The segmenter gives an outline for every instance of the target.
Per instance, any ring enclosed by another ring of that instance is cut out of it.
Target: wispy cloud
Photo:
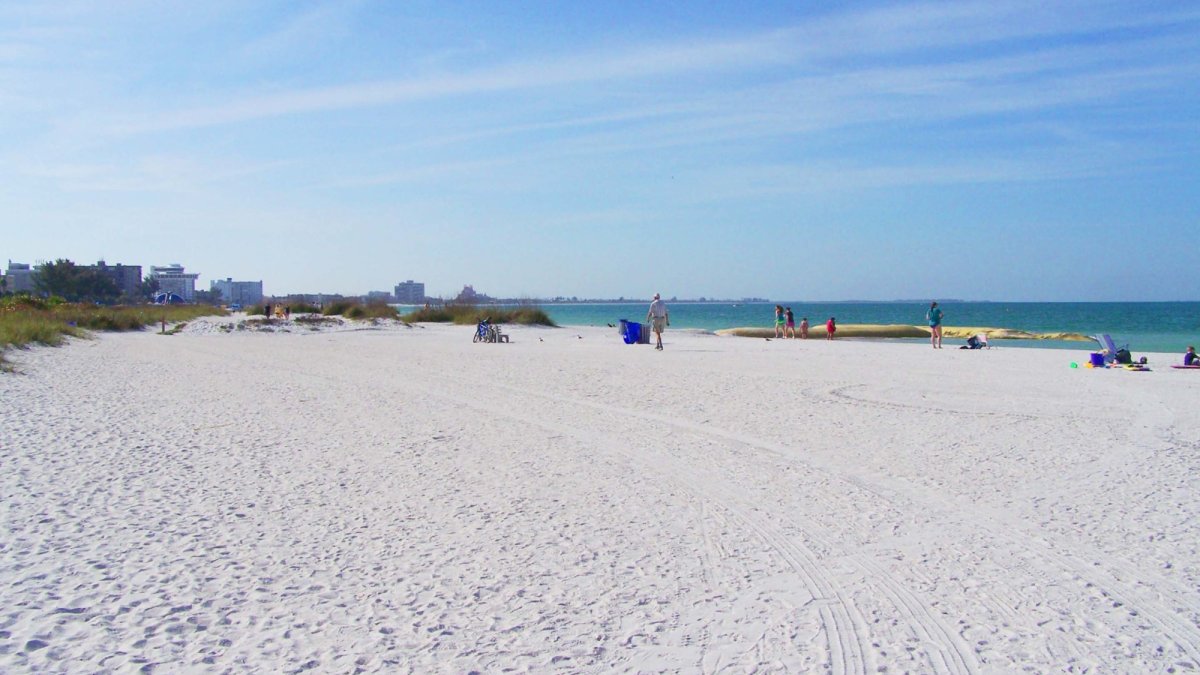
[[[781,61],[778,53],[762,41],[750,40],[645,48],[614,54],[591,54],[534,62],[521,62],[477,71],[402,80],[391,80],[294,90],[237,99],[225,104],[157,113],[116,124],[112,130],[119,133],[146,133],[213,126],[287,115],[385,105],[444,97],[473,95],[620,80],[658,77],[685,72],[719,70]]]
[[[449,69],[445,60],[425,75],[320,86],[290,86],[288,82],[218,87],[194,95],[186,91],[99,100],[97,105],[50,116],[59,134],[82,144],[125,144],[134,136],[180,138],[198,130],[235,129],[252,122],[325,113],[395,109],[397,118],[416,131],[410,141],[381,148],[360,144],[345,151],[373,158],[419,151],[421,156],[383,169],[373,159],[347,177],[314,179],[317,185],[347,188],[417,182],[438,176],[484,173],[508,162],[645,153],[682,148],[727,147],[769,139],[816,139],[845,148],[857,141],[848,128],[895,134],[952,121],[1004,119],[1015,127],[1049,113],[1136,101],[1144,93],[1194,87],[1200,79],[1200,9],[1149,6],[1140,11],[1105,3],[913,3],[829,14],[778,29],[704,40],[692,39],[561,53],[545,51],[496,63]],[[352,2],[322,4],[275,21],[269,31],[244,43],[241,53],[247,57],[284,58],[314,39],[338,39],[359,7]],[[506,156],[437,152],[520,138],[528,143],[510,143]],[[1106,122],[1083,115],[1070,125],[1078,138],[1096,139],[1097,134],[1079,133]],[[412,103],[458,103],[464,110],[441,117]],[[33,104],[39,87],[26,82],[8,95]],[[63,175],[70,185],[105,185],[101,171],[89,177]],[[12,57],[18,64],[29,57],[34,42],[18,42]],[[1008,174],[957,167],[962,175],[992,176],[997,180]],[[849,185],[884,184],[842,171]],[[936,180],[935,172],[906,171],[904,175]],[[19,64],[7,77],[0,68],[0,81],[20,78]],[[797,156],[796,163],[819,162],[821,157]],[[153,185],[156,181],[134,178],[127,185]],[[188,96],[217,103],[187,105]]]
[[[309,7],[287,17],[269,32],[254,37],[239,50],[240,57],[252,59],[277,58],[292,58],[298,52],[311,51],[316,44],[341,41],[349,38],[352,34],[353,16],[363,3],[359,0],[354,1],[328,2]]]
[[[67,162],[36,164],[21,168],[20,173],[29,178],[54,181],[62,190],[73,192],[158,192],[201,193],[213,186],[228,185],[234,181],[287,166],[288,162],[278,161],[249,164],[238,162],[200,161],[190,157],[166,155],[150,155],[132,159],[126,162],[92,163],[77,163]]]

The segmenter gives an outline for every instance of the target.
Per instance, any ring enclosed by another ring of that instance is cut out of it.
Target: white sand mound
[[[937,351],[915,344],[737,339],[668,332],[665,352],[625,344],[609,329],[510,329],[512,344],[471,344],[471,327],[428,326],[269,334],[196,324],[177,335],[110,334],[64,347],[11,353],[19,373],[0,377],[0,672],[472,672],[995,672],[1034,671],[1160,672],[1200,668],[1200,417],[1200,377],[1151,359],[1152,373],[1069,368],[1087,353],[1043,350]]]

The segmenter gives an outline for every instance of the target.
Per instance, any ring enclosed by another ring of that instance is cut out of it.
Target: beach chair
[[[1109,334],[1096,335],[1091,337],[1100,344],[1105,363],[1110,363],[1120,360],[1120,356],[1124,356],[1128,360],[1129,356],[1128,344],[1118,348]],[[1122,362],[1128,363],[1130,361],[1127,360]]]
[[[972,350],[981,349],[990,349],[986,334],[979,334],[973,335],[967,338],[967,344],[959,348]]]
[[[477,325],[475,333],[473,337],[473,342],[490,342],[491,326],[489,322],[485,321],[481,321]]]
[[[503,333],[499,325],[491,323],[488,321],[482,321],[477,324],[476,330],[473,336],[473,342],[496,343],[505,343],[509,342],[509,336]]]

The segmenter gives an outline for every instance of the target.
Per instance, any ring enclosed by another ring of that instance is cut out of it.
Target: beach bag
[[[1115,362],[1122,364],[1131,364],[1132,360],[1131,353],[1126,349],[1118,349],[1115,355]]]

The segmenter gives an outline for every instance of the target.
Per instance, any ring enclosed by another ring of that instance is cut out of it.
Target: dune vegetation
[[[487,318],[493,323],[502,324],[557,326],[541,308],[531,305],[507,307],[450,304],[446,305],[415,310],[403,317],[405,321],[418,322],[452,323],[459,325],[474,325]]]
[[[168,305],[104,306],[87,303],[70,303],[55,297],[46,299],[23,295],[0,297],[0,367],[8,369],[12,368],[4,359],[4,352],[13,348],[24,348],[33,344],[60,346],[67,337],[87,338],[89,331],[124,331],[143,330],[146,326],[165,323],[176,324],[202,316],[225,314],[222,309],[207,305]]]

